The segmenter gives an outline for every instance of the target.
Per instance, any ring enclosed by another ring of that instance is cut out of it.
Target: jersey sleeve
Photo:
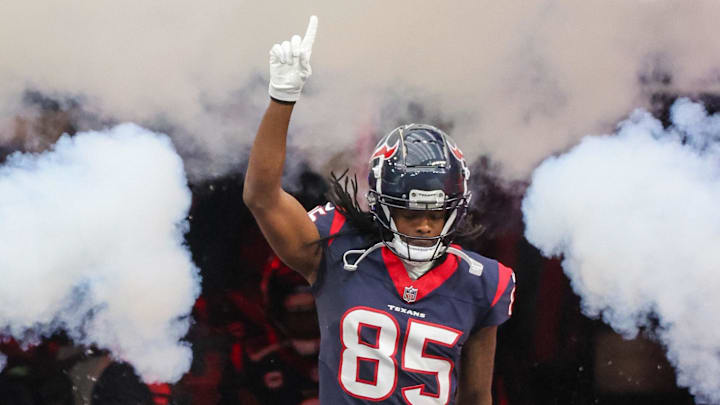
[[[308,216],[317,228],[321,238],[326,238],[339,232],[345,223],[345,217],[337,211],[332,203],[329,202],[325,204],[317,206],[308,212]],[[332,242],[330,239],[329,244]]]
[[[337,234],[342,229],[345,224],[345,218],[341,213],[337,211],[332,203],[329,202],[325,204],[317,206],[308,212],[308,216],[317,228],[324,245],[323,252],[323,259],[318,270],[316,281],[312,285],[311,290],[314,294],[318,294],[324,283],[326,275],[326,267],[328,263],[328,258],[334,239],[330,236]]]
[[[509,319],[512,314],[515,295],[515,286],[516,280],[515,275],[511,268],[497,262],[497,267],[493,266],[485,270],[493,274],[487,274],[486,295],[490,300],[490,307],[483,318],[479,320],[477,327],[483,327],[499,325]]]

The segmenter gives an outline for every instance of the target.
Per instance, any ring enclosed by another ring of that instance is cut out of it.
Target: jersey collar
[[[416,280],[412,280],[408,275],[406,270],[401,260],[387,247],[382,247],[382,258],[398,294],[405,302],[410,303],[418,301],[428,295],[442,284],[453,275],[458,266],[458,258],[451,254],[447,254],[443,262],[437,265],[431,269],[421,277]]]

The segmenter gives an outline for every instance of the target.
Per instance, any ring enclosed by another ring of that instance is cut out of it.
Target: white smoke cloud
[[[51,150],[42,154],[12,154],[0,170],[0,334],[10,334],[25,344],[35,343],[42,337],[62,329],[77,343],[109,349],[115,357],[130,362],[145,381],[177,381],[189,368],[192,356],[189,346],[179,341],[188,331],[190,310],[200,290],[198,273],[183,239],[188,225],[185,218],[192,202],[182,163],[167,136],[155,134],[133,124],[125,124],[100,132],[81,133],[73,137],[63,136]]]
[[[312,163],[320,168],[336,153],[353,147],[368,127],[382,133],[392,129],[399,117],[383,117],[387,109],[413,101],[437,111],[444,121],[454,123],[453,133],[470,159],[486,153],[502,163],[508,176],[524,177],[547,155],[577,142],[577,134],[604,132],[627,111],[646,102],[647,90],[637,77],[659,67],[672,76],[671,89],[688,92],[718,88],[720,45],[715,33],[720,11],[720,2],[713,0],[682,1],[678,0],[648,1],[594,0],[571,2],[544,0],[513,2],[462,0],[451,3],[407,0],[350,3],[329,0],[282,2],[159,0],[108,0],[63,2],[8,0],[0,2],[0,124],[11,125],[24,89],[31,88],[52,96],[77,96],[87,110],[106,118],[169,128],[191,176],[207,176],[236,168],[244,160],[267,100],[267,53],[272,44],[304,31],[309,14],[318,14],[320,23],[312,61],[313,71],[293,121],[291,144],[308,155]]]
[[[536,169],[522,206],[526,225],[526,238],[547,256],[562,256],[564,269],[581,300],[584,313],[592,317],[600,317],[625,337],[634,337],[640,328],[657,326],[655,334],[667,349],[668,357],[676,369],[678,384],[689,388],[699,402],[720,403],[720,382],[716,377],[720,371],[720,349],[718,319],[720,276],[720,209],[720,115],[708,116],[703,106],[681,98],[674,104],[671,113],[673,125],[668,129],[645,111],[637,110],[612,136],[588,136],[567,153],[547,159]]]

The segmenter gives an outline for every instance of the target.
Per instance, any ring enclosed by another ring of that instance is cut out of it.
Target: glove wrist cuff
[[[271,98],[281,101],[290,102],[294,102],[298,100],[301,92],[301,88],[291,88],[284,89],[270,83],[269,87],[268,92]]]
[[[271,94],[270,98],[272,101],[283,105],[293,105],[297,102],[295,101],[289,101],[278,99],[274,97]]]

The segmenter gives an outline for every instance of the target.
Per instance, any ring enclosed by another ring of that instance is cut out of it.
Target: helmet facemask
[[[441,190],[428,191],[420,190],[411,190],[409,199],[400,199],[385,195],[381,195],[372,190],[368,194],[368,199],[375,221],[379,226],[381,241],[395,254],[402,259],[413,262],[430,262],[442,257],[453,239],[458,228],[466,213],[468,201],[466,196],[448,199]],[[392,209],[399,209],[423,211],[441,211],[445,213],[445,218],[442,230],[439,235],[427,237],[409,235],[399,231],[392,216]],[[418,197],[432,197],[434,201],[420,200]],[[426,244],[430,246],[422,246]]]
[[[410,262],[431,262],[444,255],[466,213],[471,194],[467,187],[469,171],[461,153],[452,139],[442,131],[432,126],[411,124],[397,128],[379,142],[370,160],[369,189],[367,196],[369,206],[379,230],[382,242],[397,256]],[[444,211],[445,222],[439,235],[430,237],[412,236],[399,231],[392,216],[391,209]],[[431,244],[431,246],[420,246],[414,242],[427,241],[419,244]]]

